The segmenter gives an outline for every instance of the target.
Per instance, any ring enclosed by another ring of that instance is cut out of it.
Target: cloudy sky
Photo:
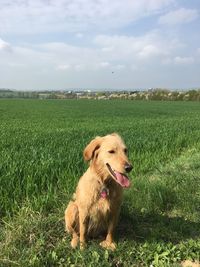
[[[200,87],[200,0],[109,0],[0,0],[0,88],[31,89],[57,89],[80,88],[103,89],[107,88],[120,89],[160,87],[177,88]]]

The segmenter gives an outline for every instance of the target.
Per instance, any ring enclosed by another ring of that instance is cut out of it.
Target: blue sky
[[[200,87],[200,0],[186,0],[113,0],[109,1],[105,0],[53,0],[0,0],[0,88],[31,89],[59,89],[78,88],[101,89],[131,89],[156,87],[171,88],[189,88]]]

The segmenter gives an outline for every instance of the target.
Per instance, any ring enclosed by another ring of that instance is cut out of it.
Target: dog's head
[[[112,177],[115,181],[123,187],[130,187],[130,182],[126,174],[132,170],[132,166],[128,159],[127,153],[127,149],[123,141],[119,135],[115,133],[101,137],[97,137],[90,142],[87,146],[84,151],[84,159],[87,161],[91,161],[91,166],[95,169],[97,173],[103,177],[103,179],[107,179],[108,177]]]

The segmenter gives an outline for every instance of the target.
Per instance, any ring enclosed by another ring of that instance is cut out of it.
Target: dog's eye
[[[126,147],[124,150],[125,155],[126,154],[128,153],[128,149]]]
[[[108,151],[110,154],[114,154],[116,152],[114,150],[110,150]]]

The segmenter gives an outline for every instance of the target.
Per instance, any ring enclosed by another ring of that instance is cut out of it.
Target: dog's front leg
[[[87,215],[83,210],[79,210],[79,225],[80,229],[79,227],[80,233],[80,248],[81,250],[85,248],[86,244],[86,235],[85,237],[87,230]]]
[[[107,235],[106,234],[106,239],[100,243],[101,246],[108,249],[114,250],[116,249],[116,245],[113,240],[114,231],[117,223],[118,215],[119,214],[115,214],[115,216],[112,216],[109,221]]]

